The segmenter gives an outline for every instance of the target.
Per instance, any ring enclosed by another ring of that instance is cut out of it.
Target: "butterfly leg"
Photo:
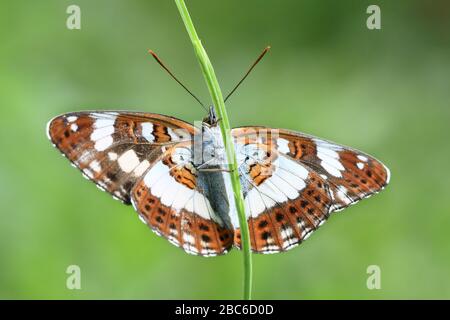
[[[222,168],[204,168],[202,169],[198,169],[199,171],[204,172],[226,172],[230,173],[234,171],[231,170]]]
[[[216,161],[217,161],[215,157],[212,158],[200,165],[196,167],[197,170],[201,172],[232,172],[232,171],[226,168],[218,167],[207,167],[211,162]]]
[[[217,160],[216,159],[212,157],[212,158],[208,160],[196,167],[196,169],[201,171],[202,169],[213,161]]]

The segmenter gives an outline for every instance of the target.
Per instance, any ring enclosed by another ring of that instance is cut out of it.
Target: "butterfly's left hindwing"
[[[108,192],[125,203],[130,204],[130,192],[132,188],[164,150],[167,146],[184,141],[190,141],[194,133],[194,128],[186,122],[173,118],[156,114],[125,112],[101,111],[97,112],[78,112],[65,114],[57,117],[50,121],[48,125],[48,135],[53,144],[78,168],[83,172],[84,176],[96,183],[100,188]]]
[[[132,201],[133,205],[145,223],[149,225],[157,234],[165,237],[173,244],[194,255],[213,256],[224,254],[230,250],[233,244],[233,230],[227,226],[214,210],[208,196],[200,186],[198,172],[193,163],[192,143],[180,143],[169,149],[158,159],[132,191]]]

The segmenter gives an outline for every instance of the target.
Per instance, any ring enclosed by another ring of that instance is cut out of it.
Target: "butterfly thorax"
[[[229,175],[226,171],[227,167],[225,152],[223,141],[220,129],[217,125],[210,122],[204,122],[202,126],[201,145],[199,149],[199,141],[196,146],[194,145],[194,160],[199,159],[200,161],[194,162],[197,176],[197,186],[209,201],[215,213],[214,219],[221,225],[225,225],[231,228],[230,213],[230,209],[233,210],[230,206],[229,196],[230,188]],[[214,113],[210,114],[209,120],[214,121]]]
[[[212,104],[209,108],[208,115],[203,119],[203,123],[208,126],[217,126],[219,120],[215,111],[215,109],[213,105]]]
[[[194,148],[194,155],[194,159],[200,159],[197,163],[199,167],[204,169],[209,168],[222,167],[226,165],[225,148],[224,148],[222,136],[220,128],[216,125],[211,126],[207,123],[203,123],[201,136],[193,140],[198,140],[200,137],[201,145],[201,149],[198,148],[198,141],[196,146]]]

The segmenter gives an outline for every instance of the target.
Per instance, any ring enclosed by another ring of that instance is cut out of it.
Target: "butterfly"
[[[205,256],[214,256],[224,254],[234,247],[241,248],[241,235],[228,171],[217,117],[212,106],[208,115],[198,127],[181,120],[161,114],[120,111],[91,111],[69,113],[58,116],[49,122],[47,130],[50,141],[82,172],[85,177],[123,203],[133,205],[142,221],[156,233],[190,254]],[[388,168],[374,158],[357,150],[295,131],[252,126],[235,128],[231,131],[236,151],[240,181],[242,187],[252,251],[256,253],[274,253],[286,251],[302,243],[327,220],[330,215],[380,191],[389,183],[390,174]]]

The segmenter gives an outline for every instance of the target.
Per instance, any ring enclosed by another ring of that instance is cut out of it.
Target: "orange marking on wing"
[[[275,169],[273,164],[277,158],[278,154],[276,150],[272,149],[272,145],[268,144],[258,143],[257,146],[266,152],[265,158],[259,162],[254,163],[250,165],[249,175],[252,179],[254,184],[258,186],[264,182],[264,181],[272,176]]]
[[[288,145],[289,149],[289,155],[295,159],[301,159],[305,160],[312,159],[316,154],[316,150],[315,143],[311,139],[303,137],[293,137],[289,135],[281,135],[281,137],[289,141]]]
[[[170,152],[162,159],[163,163],[170,168],[170,175],[178,182],[182,184],[191,189],[195,189],[196,185],[196,175],[188,168],[184,166],[180,167],[178,166],[172,161]]]
[[[75,121],[68,123],[66,116],[60,116],[52,121],[49,128],[49,133],[52,141],[60,151],[66,155],[72,162],[77,154],[77,150],[82,144],[85,148],[93,145],[93,143],[90,139],[90,136],[93,130],[93,122],[94,120],[89,117],[80,117]],[[76,126],[76,130],[72,131],[72,125]]]
[[[142,181],[133,191],[133,197],[135,201],[137,211],[143,215],[148,225],[160,234],[186,250],[183,246],[187,244],[195,251],[189,253],[196,253],[202,255],[224,254],[230,249],[233,243],[233,230],[222,227],[212,220],[205,219],[193,213],[187,211],[183,209],[178,212],[162,204],[158,198],[151,194],[149,190]],[[184,239],[183,235],[188,235],[193,238],[194,243],[189,243]]]
[[[387,171],[383,165],[369,156],[364,156],[368,161],[362,161],[354,151],[346,150],[339,152],[340,160],[346,170],[343,174],[342,184],[349,188],[354,192],[372,193],[373,192],[379,190],[387,184]],[[362,169],[358,167],[358,164],[362,165]]]
[[[116,135],[124,136],[131,139],[135,144],[139,142],[139,140],[136,134],[137,122],[132,120],[125,117],[118,116],[115,123]]]
[[[308,178],[308,184],[301,192],[297,199],[288,201],[278,205],[264,212],[256,217],[250,217],[248,220],[252,250],[257,253],[263,253],[285,251],[293,247],[299,243],[310,233],[317,229],[321,223],[328,218],[328,213],[332,202],[326,181],[315,172],[310,172]],[[237,247],[241,247],[240,230],[236,229],[234,244]]]
[[[163,125],[158,124],[154,124],[153,129],[153,133],[152,133],[155,139],[155,141],[153,142],[160,143],[169,142],[171,141],[171,137],[168,133],[167,131],[167,127]]]

